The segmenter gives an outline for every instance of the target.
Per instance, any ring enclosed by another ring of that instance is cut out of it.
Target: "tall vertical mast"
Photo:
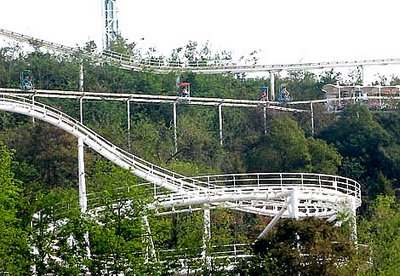
[[[113,41],[119,33],[118,26],[117,11],[116,4],[116,0],[102,0],[104,1],[103,10],[104,29],[103,30],[103,49],[109,48],[111,41]]]

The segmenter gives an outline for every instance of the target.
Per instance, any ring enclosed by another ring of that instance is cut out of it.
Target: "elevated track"
[[[320,69],[342,67],[352,67],[376,65],[395,65],[400,64],[400,58],[367,59],[363,60],[337,61],[330,61],[307,63],[273,64],[261,65],[246,65],[236,64],[231,61],[221,65],[221,61],[210,60],[204,61],[197,61],[185,63],[181,62],[170,62],[166,59],[150,60],[152,59],[140,60],[131,56],[125,55],[107,50],[99,53],[90,53],[79,47],[72,47],[22,34],[4,29],[0,29],[0,35],[19,42],[31,44],[58,52],[68,54],[81,55],[99,61],[109,62],[123,69],[138,71],[139,70],[147,70],[157,73],[165,73],[179,71],[191,71],[197,73],[210,74],[233,73],[270,72],[277,72],[282,71]]]

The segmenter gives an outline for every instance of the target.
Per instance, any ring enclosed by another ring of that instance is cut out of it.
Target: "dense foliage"
[[[164,275],[180,269],[182,260],[187,260],[187,273],[257,275],[297,274],[302,275],[333,275],[349,273],[390,273],[398,271],[398,237],[399,205],[396,198],[399,186],[400,156],[400,111],[372,112],[363,106],[353,105],[339,114],[326,113],[323,106],[315,106],[315,136],[311,133],[309,114],[292,114],[268,110],[265,132],[262,108],[254,109],[224,108],[224,137],[222,147],[219,140],[218,109],[211,107],[196,107],[182,104],[178,106],[177,152],[175,148],[171,106],[159,104],[131,104],[131,130],[129,134],[126,125],[126,106],[119,102],[101,101],[84,101],[83,118],[85,124],[113,143],[147,160],[189,176],[225,173],[256,172],[310,172],[343,175],[362,183],[363,198],[371,204],[360,213],[359,242],[366,245],[367,250],[355,252],[345,228],[336,228],[327,222],[313,220],[297,221],[282,221],[265,239],[258,242],[250,250],[252,257],[240,263],[234,272],[228,270],[232,261],[227,259],[209,264],[205,258],[200,258],[203,248],[202,236],[204,229],[201,212],[156,216],[144,207],[152,201],[151,193],[133,185],[141,182],[135,176],[112,165],[90,150],[86,150],[85,158],[88,188],[95,206],[103,206],[95,219],[80,213],[77,196],[77,151],[74,137],[52,126],[20,115],[1,112],[0,119],[0,173],[0,274],[27,275],[34,269],[37,274],[80,275],[90,271],[93,275],[119,273],[142,275]],[[18,44],[0,49],[0,87],[18,88],[20,71],[30,69],[37,89],[77,90],[81,57],[42,52],[38,46],[27,53]],[[133,72],[119,69],[114,65],[83,59],[85,74],[85,90],[97,92],[177,95],[175,83],[178,73],[156,74],[147,71]],[[205,75],[186,72],[180,73],[181,80],[191,82],[192,96],[207,97],[258,99],[258,88],[269,84],[269,78],[253,78],[240,74]],[[229,244],[242,243],[251,244],[264,228],[268,219],[236,211],[212,210],[211,239],[207,242],[209,255]],[[341,75],[331,70],[318,75],[300,71],[278,78],[276,86],[285,82],[295,99],[318,99],[324,97],[321,88],[324,84],[341,81]],[[169,59],[181,62],[201,62],[211,57],[223,63],[231,58],[227,52],[212,54],[206,45],[202,47],[191,41],[186,47],[175,49]],[[79,104],[76,100],[60,99],[38,99],[76,118],[79,119]],[[113,44],[114,50],[126,54],[138,55],[134,44],[127,44],[122,40]],[[154,249],[160,250],[164,262],[157,262]],[[95,45],[88,43],[84,51],[92,51]],[[55,223],[61,223],[54,232],[48,228]],[[141,58],[154,58],[150,50]],[[392,85],[400,80],[393,77]]]

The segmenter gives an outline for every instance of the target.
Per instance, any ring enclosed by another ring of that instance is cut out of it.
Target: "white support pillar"
[[[143,228],[144,232],[146,232],[146,234],[148,238],[143,242],[146,244],[150,243],[150,253],[151,261],[157,261],[156,258],[156,253],[153,239],[151,234],[151,230],[149,222],[147,216],[143,216],[145,217],[142,217],[142,222],[144,223]],[[147,264],[149,261],[149,247],[147,244],[146,252],[146,256],[145,258]]]
[[[218,106],[219,110],[219,129],[220,143],[221,147],[223,144],[223,128],[222,111],[222,106],[221,104]]]
[[[81,61],[80,66],[79,82],[79,91],[82,92],[84,91],[84,77],[83,68],[83,64]]]
[[[35,95],[32,95],[32,104],[35,105]],[[35,123],[35,119],[36,118],[32,117],[32,122]]]
[[[275,101],[275,73],[272,71],[270,71],[270,86],[271,90],[270,94],[272,96],[270,96],[271,98],[270,99],[271,101]]]
[[[131,151],[131,123],[130,106],[130,100],[127,100],[127,123],[128,139],[128,150]]]
[[[311,120],[311,131],[313,137],[315,133],[314,122],[314,117],[313,104],[311,100],[310,104]]]
[[[78,165],[79,185],[79,200],[81,211],[82,213],[86,213],[87,208],[87,204],[86,185],[85,180],[84,159],[84,145],[83,140],[82,138],[78,138]]]
[[[382,98],[381,85],[379,85],[378,88],[379,104],[379,108],[382,109]]]
[[[81,97],[79,98],[80,110],[80,123],[83,124],[83,97]]]
[[[286,202],[282,207],[281,209],[269,223],[259,236],[257,237],[256,241],[257,241],[265,236],[276,224],[280,218],[286,210],[287,209],[290,202],[291,201],[286,201]]]
[[[356,214],[356,201],[354,197],[352,197],[351,200],[351,204],[350,217],[351,223],[353,230],[352,234],[351,235],[351,241],[355,244],[357,245],[357,231]]]
[[[264,127],[264,134],[267,134],[267,107],[265,106],[263,107],[263,111]]]
[[[294,190],[292,190],[290,197],[289,214],[291,218],[296,219],[298,219],[299,216],[298,211],[299,213],[298,206],[299,202],[298,201],[298,192],[295,188]]]
[[[173,116],[174,132],[174,139],[175,151],[175,155],[178,151],[177,136],[177,104],[176,100],[173,104]]]
[[[84,159],[84,145],[83,140],[82,138],[78,138],[78,165],[79,187],[79,202],[81,210],[82,213],[86,213],[87,209],[87,200],[86,185],[85,180]],[[86,243],[86,248],[87,256],[90,260],[91,256],[89,234],[88,232],[85,232],[83,237]]]
[[[209,206],[208,204],[205,204],[204,213],[204,227],[203,240],[203,244],[202,257],[208,266],[210,267],[211,264],[209,262],[210,260],[207,255],[207,250],[211,237],[211,218]]]

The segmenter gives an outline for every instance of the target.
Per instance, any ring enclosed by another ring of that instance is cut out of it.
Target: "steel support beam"
[[[275,101],[275,73],[274,71],[270,71],[270,87],[271,91],[270,94],[271,99],[269,100],[274,101]]]
[[[211,262],[210,256],[207,256],[207,250],[210,243],[211,237],[211,218],[210,209],[208,204],[205,204],[204,207],[204,217],[203,215],[204,221],[204,225],[203,244],[202,257],[206,264],[208,268],[211,268],[211,265],[210,260]]]
[[[357,228],[356,217],[356,213],[357,205],[355,200],[352,196],[350,199],[351,202],[350,203],[351,210],[350,208],[350,219],[352,226],[353,230],[351,235],[351,239],[354,244],[357,244]]]
[[[177,134],[177,104],[176,100],[173,104],[173,117],[174,133],[174,139],[175,151],[175,155],[178,151]]]
[[[80,66],[79,82],[79,91],[82,92],[84,91],[84,77],[83,64],[81,61]]]
[[[79,185],[79,200],[81,211],[82,213],[86,213],[87,207],[87,201],[86,186],[85,179],[84,158],[84,145],[83,140],[82,138],[78,138],[78,165]]]
[[[149,238],[143,242],[146,244],[150,243],[150,253],[149,250],[149,246],[147,245],[146,253],[146,257],[145,258],[147,264],[150,260],[149,259],[150,256],[152,262],[157,261],[156,258],[156,253],[154,243],[151,232],[151,230],[147,216],[143,216],[145,217],[142,217],[143,227],[144,232],[146,232],[145,237],[147,236]]]
[[[269,223],[259,236],[257,237],[256,241],[264,237],[276,224],[283,214],[287,209],[290,202],[290,201],[287,200],[285,204],[283,205],[281,209]]]
[[[127,100],[127,124],[128,140],[128,150],[131,151],[131,123],[130,106],[130,102],[131,101]]]
[[[264,130],[264,134],[267,134],[267,109],[264,105],[263,110],[263,116]]]
[[[32,105],[35,105],[35,95],[32,95]],[[32,117],[32,122],[35,123],[35,119],[36,118]]]
[[[80,114],[80,123],[83,124],[83,98],[81,97],[79,98]]]
[[[299,212],[298,207],[299,203],[298,196],[299,191],[298,191],[295,189],[294,188],[291,192],[290,198],[289,213],[290,217],[294,219],[298,219],[299,217]]]
[[[223,128],[222,111],[222,105],[220,105],[218,106],[219,112],[219,130],[220,144],[222,147],[223,143]]]
[[[310,102],[310,106],[311,118],[311,131],[313,137],[315,133],[314,124],[314,115],[313,104],[314,103]]]

